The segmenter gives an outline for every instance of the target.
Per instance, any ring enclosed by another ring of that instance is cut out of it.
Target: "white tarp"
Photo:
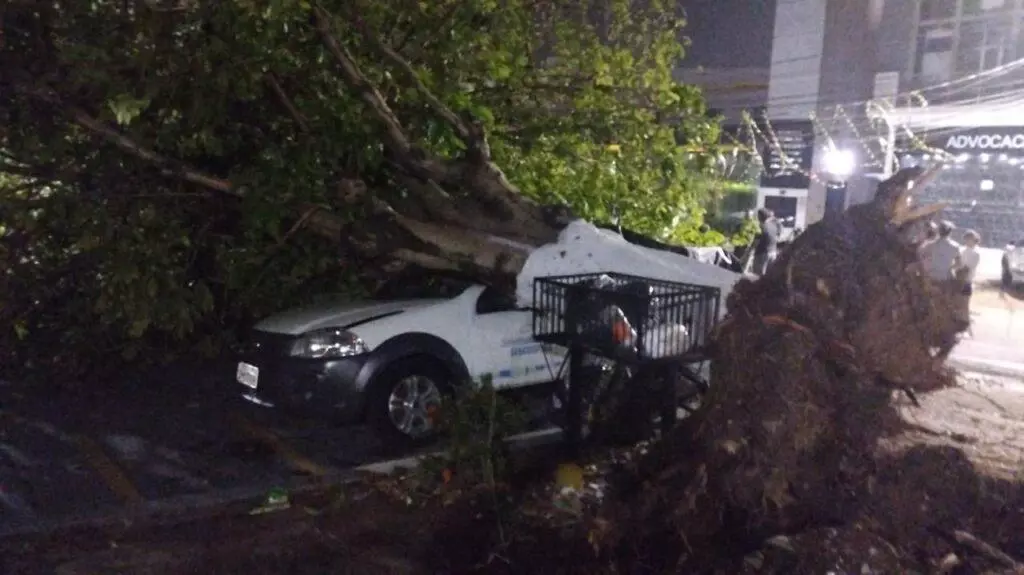
[[[742,275],[680,254],[640,246],[630,243],[617,233],[599,228],[583,220],[576,220],[568,225],[559,235],[557,242],[539,247],[531,253],[517,278],[517,299],[520,305],[533,307],[533,279],[539,277],[589,273],[612,272],[641,276],[659,280],[680,282],[720,288],[721,292],[720,314],[724,315],[726,298]]]
[[[721,247],[715,246],[713,247],[689,247],[687,248],[695,259],[702,263],[716,265],[720,261],[729,261],[730,257],[726,253]]]

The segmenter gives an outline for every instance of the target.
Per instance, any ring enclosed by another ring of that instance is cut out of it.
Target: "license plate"
[[[256,389],[258,385],[259,372],[259,368],[253,365],[244,362],[240,362],[237,367],[236,374],[236,381],[252,389]]]

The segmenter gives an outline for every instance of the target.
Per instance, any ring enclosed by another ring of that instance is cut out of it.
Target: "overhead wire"
[[[941,106],[955,106],[969,103],[976,106],[985,105],[991,108],[1018,106],[1024,101],[1024,79],[990,87],[999,88],[998,92],[987,94],[979,94],[957,100],[948,97],[954,94],[979,89],[992,80],[1004,77],[1019,69],[1024,69],[1024,57],[993,68],[931,85],[897,93],[896,97],[886,98],[895,101],[902,97],[918,99],[923,111],[929,108],[925,94],[944,90]],[[824,125],[818,112],[821,102],[820,93],[804,99],[805,103],[814,105],[816,109],[807,115],[817,136],[823,136],[829,141],[837,122],[841,121],[866,153],[871,165],[879,165],[879,160],[874,152],[872,143],[881,145],[884,140],[881,133],[877,132],[878,122],[859,113],[852,115],[846,110],[877,101],[873,99],[848,101],[824,106],[824,111],[833,111],[829,126]],[[752,141],[748,144],[738,140],[730,133],[724,132],[725,136],[738,148],[754,155],[763,163],[757,144],[757,140],[774,149],[787,167],[801,173],[812,180],[819,180],[812,170],[804,170],[786,156],[778,137],[773,131],[771,119],[761,118],[768,134],[762,129],[745,113],[744,124],[750,131]],[[929,145],[906,125],[896,127],[902,139],[909,142],[912,149],[929,151],[941,156],[949,156],[948,152]],[[928,130],[929,135],[933,138],[940,134],[955,134],[972,128],[966,127],[951,127]],[[791,104],[800,101],[795,96],[793,100],[774,98],[771,103]],[[862,132],[872,128],[876,130],[875,134],[866,137]]]

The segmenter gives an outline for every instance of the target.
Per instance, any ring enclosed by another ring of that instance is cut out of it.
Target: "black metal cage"
[[[564,346],[579,345],[598,355],[618,360],[631,359],[641,361],[655,359],[684,357],[705,346],[719,314],[720,289],[713,287],[667,281],[610,272],[535,278],[534,285],[533,335],[537,340]]]

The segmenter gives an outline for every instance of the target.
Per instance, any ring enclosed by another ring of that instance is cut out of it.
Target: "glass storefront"
[[[1009,242],[1024,239],[1024,157],[989,153],[961,153],[951,161],[944,161],[940,172],[934,180],[916,196],[918,202],[928,204],[939,202],[949,204],[942,217],[952,221],[961,232],[966,229],[975,229],[982,237],[982,245],[1000,249]],[[902,166],[927,165],[935,162],[937,158],[928,154],[912,153],[901,156]]]

